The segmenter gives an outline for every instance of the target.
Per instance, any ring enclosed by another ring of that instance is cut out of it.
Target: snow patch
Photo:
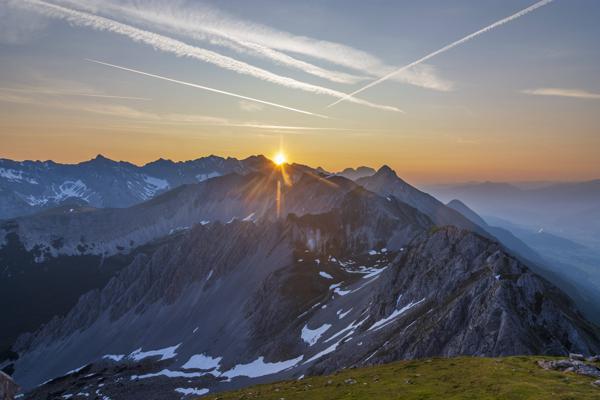
[[[327,279],[333,279],[333,277],[329,274],[323,271],[321,271],[320,270],[319,275]]]
[[[191,228],[188,226],[180,226],[182,227],[177,227],[172,229],[169,231],[169,235],[173,235],[172,234],[188,230]]]
[[[378,275],[388,268],[387,267],[386,265],[386,267],[378,269],[376,268],[371,268],[371,272],[368,273],[361,278],[366,279],[367,279]]]
[[[315,329],[308,328],[308,324],[304,326],[301,333],[301,339],[305,342],[310,346],[311,346],[318,342],[319,338],[332,326],[329,324],[325,324]]]
[[[253,212],[246,217],[242,219],[242,221],[247,222],[254,222],[255,220],[255,213]]]
[[[339,344],[339,342],[337,342],[332,345],[318,353],[313,356],[307,360],[302,363],[305,364],[313,361],[319,358],[336,350]]]
[[[203,388],[200,389],[196,388],[176,388],[175,391],[184,395],[203,395],[209,392],[209,389]]]
[[[106,359],[108,359],[117,362],[121,361],[124,357],[125,359],[125,355],[121,355],[107,354],[109,355],[105,355],[101,358]]]
[[[143,199],[148,199],[153,197],[159,192],[168,189],[170,186],[167,180],[154,177],[147,175],[143,175],[143,179],[146,184],[143,188],[143,192],[140,194]]]
[[[32,184],[36,185],[39,183],[35,179],[24,176],[23,171],[11,169],[0,168],[0,177],[8,180],[14,182],[22,183],[23,181]]]
[[[216,177],[221,176],[221,174],[215,171],[207,173],[199,174],[195,176],[197,181],[200,182]]]
[[[193,356],[181,367],[184,369],[192,369],[211,370],[218,369],[222,357],[218,357],[214,358],[210,356],[203,354],[198,354]]]
[[[252,378],[274,374],[295,366],[302,360],[303,356],[300,356],[296,358],[284,361],[271,363],[265,362],[262,356],[252,362],[247,364],[239,364],[221,375],[225,377],[232,378],[240,376],[244,376]]]
[[[342,296],[346,295],[352,291],[350,290],[343,290],[339,287],[341,287],[342,283],[338,283],[336,284],[330,285],[329,289],[332,290],[333,290],[334,293],[340,296]]]
[[[84,365],[69,371],[64,374],[64,375],[68,375],[78,372],[88,365],[89,364],[86,364]]]
[[[145,379],[160,376],[164,376],[170,378],[186,378],[201,377],[207,374],[204,373],[196,372],[189,372],[175,371],[167,369],[164,369],[160,371],[155,373],[151,373],[139,375],[132,375],[129,380]]]
[[[421,303],[426,300],[424,298],[416,302],[411,302],[407,305],[398,310],[398,309],[394,310],[389,316],[379,320],[379,321],[375,322],[372,326],[367,329],[370,330],[378,330],[384,327],[393,321],[393,320],[401,315],[408,310]]]
[[[182,344],[180,344],[173,346],[160,349],[142,352],[142,348],[140,348],[131,353],[128,357],[136,361],[138,361],[148,357],[160,356],[160,361],[172,358],[176,356],[176,352],[177,348]]]
[[[83,199],[87,201],[90,195],[88,192],[87,186],[80,179],[75,181],[66,181],[57,187],[59,188],[53,188],[55,193],[54,198],[55,201],[59,202],[65,199],[74,197]]]
[[[326,343],[331,341],[339,337],[340,336],[342,336],[340,340],[338,342],[350,336],[354,333],[355,329],[364,323],[368,318],[368,316],[364,317],[360,322],[354,321],[347,326],[328,338],[324,341]],[[346,334],[345,335],[346,332],[350,332]]]
[[[91,195],[93,194],[81,180],[71,181],[67,180],[57,186],[53,184],[51,187],[52,194],[45,196],[37,196],[29,195],[25,196],[18,193],[24,201],[28,203],[31,206],[37,206],[44,205],[50,202],[59,203],[68,198],[79,198],[88,202]]]

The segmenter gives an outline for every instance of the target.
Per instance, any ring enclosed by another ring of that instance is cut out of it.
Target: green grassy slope
[[[550,357],[523,357],[487,358],[459,357],[461,358],[431,359],[404,361],[373,367],[346,370],[330,376],[309,377],[298,381],[289,381],[251,387],[239,391],[219,393],[202,397],[202,399],[273,399],[277,400],[314,399],[400,399],[404,400],[421,399],[509,399],[600,399],[600,387],[592,386],[593,378],[567,373],[544,370],[537,366],[536,361]]]

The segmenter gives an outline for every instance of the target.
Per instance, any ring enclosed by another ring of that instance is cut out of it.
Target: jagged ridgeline
[[[99,155],[94,159],[76,164],[62,164],[51,161],[27,161],[19,162],[0,158],[0,220],[30,214],[61,205],[85,205],[95,207],[128,207],[150,199],[157,195],[184,184],[197,183],[213,177],[233,173],[243,174],[266,167],[270,162],[262,155],[241,160],[211,156],[184,162],[176,162],[162,159],[140,166],[125,162],[118,162]]]
[[[183,185],[129,208],[107,209],[67,206],[3,223],[3,256],[30,259],[24,270],[53,270],[61,259],[73,260],[89,274],[104,273],[105,280],[93,278],[96,287],[58,286],[53,290],[70,292],[75,301],[52,318],[51,312],[24,328],[12,343],[14,377],[35,399],[84,393],[113,398],[179,398],[185,394],[200,394],[242,387],[250,384],[333,372],[341,369],[430,356],[595,353],[600,351],[599,329],[583,317],[567,295],[530,269],[527,261],[507,249],[490,231],[404,182],[388,167],[354,181],[301,166],[287,166],[286,185],[278,170],[269,164],[241,173],[233,173]],[[276,193],[278,186],[283,190],[278,204]]]

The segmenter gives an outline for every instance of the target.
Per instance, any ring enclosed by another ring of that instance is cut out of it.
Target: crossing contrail
[[[554,0],[542,0],[510,16],[500,20],[490,25],[464,37],[429,54],[386,75],[376,80],[353,92],[344,96],[327,106],[329,108],[343,101],[348,100],[353,96],[366,90],[408,69],[424,62],[434,57],[474,38],[495,28],[505,24],[552,2]]]
[[[129,68],[91,59],[85,59],[87,61],[122,70],[167,81],[178,84],[196,88],[211,92],[225,95],[254,102],[295,112],[327,119],[330,117],[319,114],[279,104],[242,95],[230,92],[208,87],[163,76],[153,74]]]

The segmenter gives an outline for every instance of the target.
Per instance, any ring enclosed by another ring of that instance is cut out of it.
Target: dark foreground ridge
[[[345,370],[331,376],[321,376],[250,387],[242,390],[211,395],[205,395],[202,399],[220,400],[239,399],[282,399],[290,400],[311,399],[401,399],[405,400],[420,399],[598,399],[600,395],[600,382],[596,383],[594,378],[580,375],[570,372],[563,372],[541,369],[536,362],[558,359],[546,357],[521,357],[487,358],[460,357],[443,359],[438,358],[404,361],[378,366]]]

